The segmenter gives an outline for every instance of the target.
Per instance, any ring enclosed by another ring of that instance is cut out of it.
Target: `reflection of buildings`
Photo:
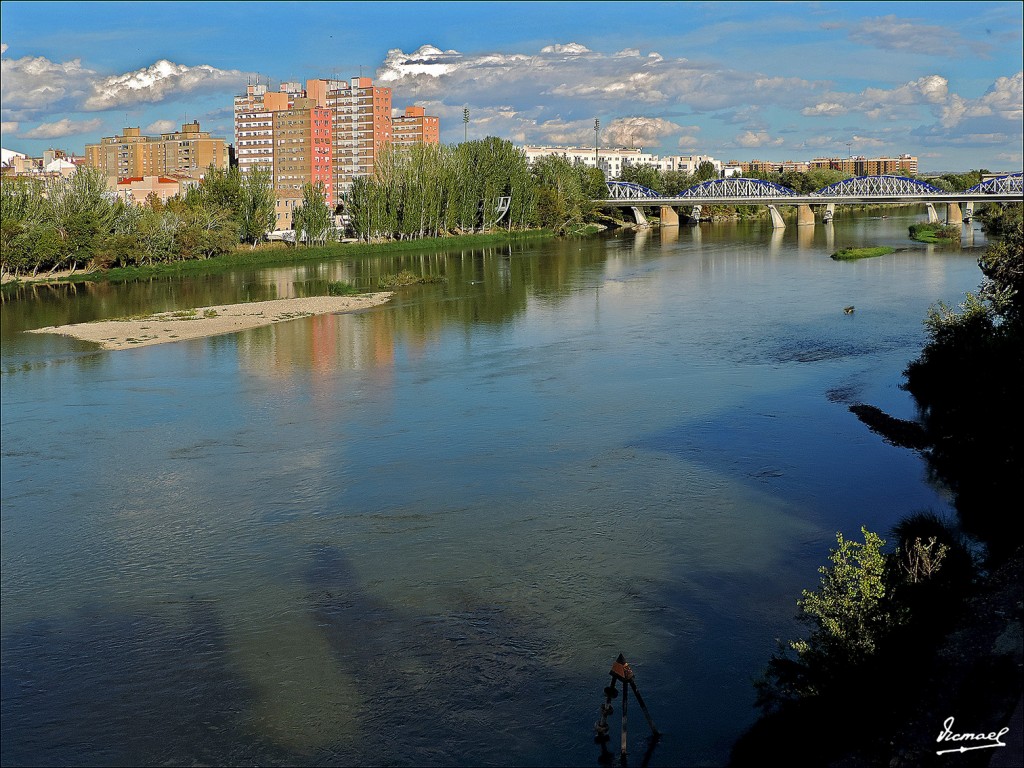
[[[390,381],[395,355],[395,332],[392,312],[385,306],[355,316],[346,314],[322,315],[282,322],[240,333],[238,345],[240,365],[251,374],[289,378],[304,371],[313,371],[315,384],[344,385],[339,375],[346,370],[372,369],[385,374]]]

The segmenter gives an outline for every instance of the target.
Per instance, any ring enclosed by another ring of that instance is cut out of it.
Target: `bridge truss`
[[[610,181],[606,183],[608,189],[610,199],[617,199],[628,200],[657,198],[662,196],[656,191],[635,183],[618,181]]]
[[[1024,186],[1022,186],[1022,179],[1024,179],[1024,173],[1016,173],[995,178],[979,184],[967,190],[970,193],[996,193],[1019,194],[1024,193]]]
[[[755,199],[762,198],[772,198],[796,196],[797,192],[779,184],[763,180],[738,177],[710,180],[691,187],[679,193],[675,198],[698,199],[729,197],[739,197]]]
[[[698,206],[704,203],[742,204],[753,203],[791,205],[810,205],[879,202],[884,203],[919,202],[929,203],[1002,202],[1019,202],[1022,194],[1022,173],[1015,173],[989,180],[964,192],[947,192],[923,181],[894,175],[864,176],[842,180],[811,193],[801,193],[771,181],[741,177],[710,180],[690,187],[675,195],[662,195],[640,184],[618,181],[605,182],[610,196],[603,203],[615,206]]]
[[[811,193],[815,197],[882,197],[889,198],[903,196],[927,195],[942,194],[942,190],[924,182],[904,177],[888,175],[864,176],[842,180]]]

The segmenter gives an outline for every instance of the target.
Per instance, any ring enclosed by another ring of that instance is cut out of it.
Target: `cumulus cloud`
[[[54,62],[44,57],[27,57],[16,59],[4,58],[0,64],[0,91],[2,95],[4,112],[14,110],[59,109],[84,96],[90,90],[90,81],[96,73],[83,67],[79,59],[62,62]]]
[[[575,55],[579,55],[591,53],[593,52],[581,44],[573,43],[563,45],[557,44],[547,46],[541,49],[541,53],[549,53]]]
[[[103,124],[99,118],[81,121],[75,121],[64,118],[55,122],[47,123],[42,123],[30,130],[19,135],[23,138],[32,139],[53,139],[95,131]]]
[[[454,102],[487,103],[489,97],[508,103],[558,103],[563,114],[587,110],[591,115],[610,100],[626,105],[685,103],[690,109],[711,110],[746,102],[767,99],[787,103],[804,98],[807,92],[820,87],[799,78],[770,78],[762,75],[696,64],[684,58],[667,59],[655,52],[645,54],[638,48],[628,48],[612,53],[597,52],[575,42],[545,46],[535,53],[493,53],[469,54],[425,45],[410,53],[391,48],[376,75],[376,79],[391,86],[399,97],[411,99],[436,98]]]
[[[83,108],[88,111],[96,111],[144,103],[160,102],[181,94],[204,89],[227,88],[237,84],[245,75],[239,70],[223,70],[207,65],[198,65],[193,67],[164,60],[159,60],[151,66],[123,74],[103,78],[94,84],[94,92],[84,101]]]
[[[16,121],[2,121],[0,124],[0,133],[5,134],[9,134],[17,132],[19,128],[19,123]]]
[[[735,145],[748,148],[769,147],[777,147],[783,144],[784,140],[780,138],[772,139],[766,131],[746,131],[735,137]]]
[[[223,70],[207,65],[189,66],[161,60],[151,66],[131,72],[106,77],[83,65],[80,59],[57,62],[41,56],[27,56],[20,58],[3,58],[0,82],[3,104],[3,118],[9,122],[33,122],[41,117],[80,111],[96,111],[162,101],[203,89],[227,89],[236,87],[246,74],[235,70]],[[88,121],[76,123],[66,120],[43,123],[24,135],[39,138],[57,137],[50,132],[63,130],[60,126],[87,125]]]
[[[808,107],[801,110],[801,114],[805,116],[836,116],[846,114],[848,109],[840,103],[834,102],[820,102],[812,107]]]
[[[673,135],[682,130],[682,126],[662,118],[640,117],[629,117],[612,120],[604,131],[605,143],[610,146],[641,146],[657,144],[665,137]]]
[[[179,126],[175,121],[167,119],[162,119],[155,121],[143,129],[141,133],[148,135],[167,133],[177,130]]]

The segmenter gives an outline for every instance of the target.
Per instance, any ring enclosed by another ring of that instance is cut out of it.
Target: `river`
[[[592,765],[600,753],[592,738],[611,663],[623,652],[663,738],[647,757],[650,765],[720,765],[756,715],[753,684],[780,640],[799,636],[794,600],[815,585],[837,531],[858,537],[861,524],[884,535],[901,516],[926,509],[952,515],[948,493],[931,483],[923,459],[870,433],[847,409],[858,401],[913,419],[914,402],[900,387],[902,369],[923,346],[926,309],[939,300],[955,305],[982,280],[976,260],[985,237],[966,224],[964,249],[915,244],[906,233],[923,212],[839,214],[834,224],[774,232],[763,223],[734,223],[447,252],[346,260],[118,285],[26,288],[2,303],[2,549],[2,764]],[[236,334],[113,353],[65,337],[20,333],[27,328],[238,301],[304,295],[340,278],[372,290],[381,275],[406,269],[444,275],[447,282],[402,289],[390,304],[362,314],[308,318]],[[897,254],[854,262],[832,262],[831,251],[857,245],[895,245]],[[639,766],[649,733],[638,708],[630,707],[630,757]],[[620,699],[610,721],[617,745]]]

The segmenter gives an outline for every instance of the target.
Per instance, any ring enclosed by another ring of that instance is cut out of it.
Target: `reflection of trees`
[[[608,252],[604,238],[580,238],[528,243],[512,243],[483,248],[415,252],[358,259],[342,259],[284,267],[235,271],[195,277],[159,277],[127,283],[103,283],[26,285],[7,291],[1,307],[4,339],[25,329],[207,306],[292,297],[324,295],[329,281],[346,281],[364,291],[376,291],[380,278],[406,270],[417,275],[443,277],[444,282],[400,288],[388,306],[370,314],[364,326],[370,331],[355,337],[326,338],[337,326],[335,319],[276,326],[246,334],[244,356],[271,369],[326,369],[346,359],[372,359],[388,367],[397,341],[425,349],[446,327],[453,324],[464,329],[482,325],[501,325],[525,314],[530,300],[553,305],[567,300],[590,272],[608,269]],[[620,249],[615,259],[631,263],[648,258],[644,251]],[[273,349],[274,360],[266,359],[260,348]]]

